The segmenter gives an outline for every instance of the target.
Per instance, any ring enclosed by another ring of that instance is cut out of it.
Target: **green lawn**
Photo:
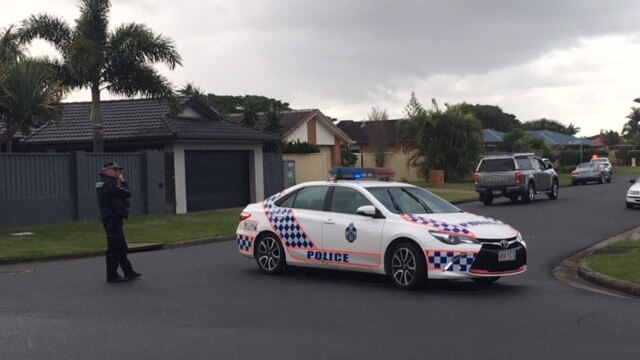
[[[61,255],[94,253],[104,250],[106,246],[106,237],[100,221],[79,221],[60,224],[33,226],[14,228],[0,228],[0,261],[30,259]],[[179,215],[171,214],[136,216],[125,223],[125,233],[129,243],[156,243],[169,244],[187,240],[194,240],[208,238],[220,235],[233,234],[238,223],[239,215],[238,211],[210,211]],[[24,236],[15,236],[11,233],[31,232],[35,234]]]
[[[609,245],[598,253],[587,258],[587,263],[588,267],[597,272],[616,278],[640,284],[640,256],[640,241],[636,240],[627,239]]]

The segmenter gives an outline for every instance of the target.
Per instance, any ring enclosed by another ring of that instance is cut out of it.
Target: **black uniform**
[[[129,203],[127,199],[131,197],[130,191],[126,182],[120,182],[116,179],[101,173],[100,178],[96,185],[96,191],[100,210],[101,218],[107,237],[107,250],[106,254],[107,276],[107,280],[113,280],[120,277],[117,271],[119,265],[126,276],[129,276],[135,273],[130,262],[127,257],[127,253],[128,249],[123,228],[124,223],[123,220],[128,218],[129,210]]]

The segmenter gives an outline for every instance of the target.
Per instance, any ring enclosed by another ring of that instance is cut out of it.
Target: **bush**
[[[636,165],[637,167],[639,163],[640,165],[640,150],[631,150],[633,151],[628,151],[624,156],[624,164],[629,165],[631,165],[631,159],[634,158],[636,159]]]
[[[317,145],[306,142],[301,142],[298,140],[294,141],[296,142],[292,141],[287,143],[282,146],[282,154],[303,154],[316,153],[320,153],[320,149]]]
[[[572,150],[564,150],[560,152],[558,159],[561,167],[568,166],[572,166],[574,167],[580,163],[589,161],[593,153],[592,151],[583,149],[582,154],[582,161],[581,160],[581,154],[580,150],[576,150],[570,149]]]
[[[357,155],[351,151],[347,150],[343,150],[341,154],[342,161],[342,165],[344,166],[353,167],[356,163],[358,159]]]

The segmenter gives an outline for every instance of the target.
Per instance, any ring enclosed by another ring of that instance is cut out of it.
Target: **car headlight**
[[[447,233],[439,232],[441,231],[430,230],[429,233],[438,240],[443,243],[448,245],[469,244],[480,244],[480,242],[474,238],[468,236],[462,235],[455,235]]]
[[[635,196],[640,195],[640,191],[630,190],[627,193],[627,195]]]

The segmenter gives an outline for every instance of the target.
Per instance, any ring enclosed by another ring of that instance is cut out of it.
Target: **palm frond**
[[[132,23],[119,26],[111,35],[107,52],[110,61],[127,61],[139,63],[155,63],[162,62],[169,66],[170,69],[174,69],[176,65],[181,65],[182,59],[178,53],[174,43],[170,38],[159,35],[155,35],[146,25]]]
[[[111,6],[110,0],[83,0],[80,9],[80,17],[76,21],[76,27],[77,35],[89,40],[101,46],[105,46],[108,38],[109,11]]]
[[[22,43],[29,43],[33,40],[38,38],[50,42],[59,51],[63,53],[72,41],[73,37],[73,31],[67,22],[61,19],[43,13],[41,14],[33,15],[22,21],[22,26],[18,34],[19,38]]]

